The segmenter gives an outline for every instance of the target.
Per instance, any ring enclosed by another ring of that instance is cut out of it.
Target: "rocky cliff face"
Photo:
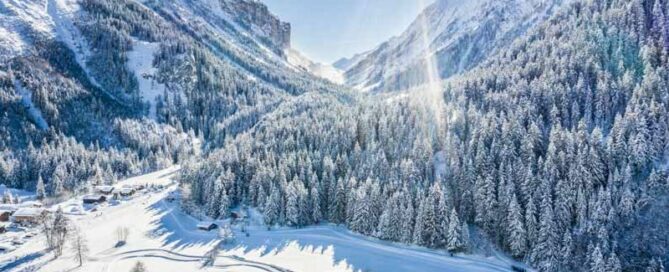
[[[269,11],[266,5],[256,0],[221,0],[223,9],[229,14],[233,15],[237,23],[262,36],[274,45],[282,49],[286,49],[290,47],[291,31],[291,27],[289,23],[281,21]]]

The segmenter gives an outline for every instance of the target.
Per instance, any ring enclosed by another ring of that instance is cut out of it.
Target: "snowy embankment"
[[[157,82],[155,79],[155,74],[157,73],[157,69],[153,65],[154,54],[159,50],[159,43],[153,43],[137,40],[133,42],[133,50],[128,53],[128,68],[135,73],[138,80],[141,98],[150,104],[149,114],[150,118],[155,119],[156,115],[156,98],[165,93],[165,85]]]
[[[246,236],[236,227],[236,242],[220,250],[216,260],[212,266],[202,267],[206,253],[219,245],[217,231],[207,232],[196,229],[198,221],[180,211],[177,201],[166,200],[177,187],[171,180],[178,167],[168,169],[122,181],[119,185],[153,184],[170,187],[161,191],[140,193],[116,205],[102,206],[96,211],[85,212],[79,215],[69,214],[69,218],[86,236],[90,253],[83,267],[79,268],[73,258],[73,253],[69,251],[54,261],[50,253],[45,253],[41,237],[35,237],[15,251],[0,256],[0,271],[129,271],[137,261],[142,261],[150,271],[509,271],[510,267],[502,258],[460,255],[449,256],[445,253],[420,248],[408,247],[364,237],[335,226],[320,226],[298,229],[281,229],[268,231],[256,219],[247,230],[250,235]],[[115,233],[120,228],[128,228],[129,234],[126,245],[115,247],[117,240]],[[60,204],[64,206],[79,204],[79,198]]]

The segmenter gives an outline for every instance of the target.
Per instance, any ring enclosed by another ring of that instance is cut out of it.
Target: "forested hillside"
[[[297,227],[324,221],[343,224],[358,233],[455,252],[473,250],[468,237],[472,230],[480,231],[505,252],[543,271],[660,271],[669,260],[669,247],[666,212],[669,192],[667,172],[669,89],[669,26],[666,0],[593,0],[572,3],[476,69],[443,84],[443,107],[434,108],[418,102],[374,99],[351,106],[326,96],[304,96],[269,116],[250,131],[225,141],[222,149],[211,152],[203,162],[186,166],[180,181],[190,186],[190,200],[211,217],[221,216],[227,208],[242,203],[262,208],[266,222]]]
[[[529,5],[523,14],[490,13],[491,17],[513,19],[508,25],[486,20],[476,36],[482,39],[499,27],[509,32],[470,55],[464,51],[468,38],[436,58],[450,79],[438,84],[438,100],[423,91],[398,95],[361,95],[318,78],[287,62],[286,50],[290,50],[290,26],[276,19],[261,2],[253,0],[79,0],[23,0],[0,2],[0,38],[0,183],[57,198],[90,190],[92,185],[110,184],[121,178],[176,164],[184,166],[178,176],[183,194],[182,209],[199,217],[222,218],[240,204],[259,208],[269,228],[278,225],[298,227],[327,222],[344,225],[353,231],[386,240],[453,252],[480,253],[487,240],[498,250],[541,271],[662,271],[669,260],[669,172],[669,0],[596,0],[550,1],[551,5]],[[386,81],[378,83],[406,87],[423,82],[424,70],[409,82]]]
[[[272,16],[263,4],[253,1],[122,1],[92,0],[72,1],[50,0],[25,0],[0,3],[0,25],[2,32],[0,58],[4,60],[0,65],[0,123],[0,183],[29,190],[44,186],[48,196],[63,196],[71,192],[86,191],[90,184],[113,183],[118,178],[163,168],[196,154],[201,145],[207,145],[210,139],[224,139],[246,130],[285,101],[306,92],[330,92],[340,88],[288,65],[282,50],[289,46],[290,27]],[[139,71],[135,66],[154,68]]]

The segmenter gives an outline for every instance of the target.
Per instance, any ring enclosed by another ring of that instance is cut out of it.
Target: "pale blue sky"
[[[422,11],[421,3],[430,3],[435,0],[262,0],[269,8],[271,12],[277,15],[283,21],[291,22],[292,28],[292,46],[311,59],[319,62],[330,63],[344,57],[348,57],[371,49],[393,36],[399,35],[415,18]]]

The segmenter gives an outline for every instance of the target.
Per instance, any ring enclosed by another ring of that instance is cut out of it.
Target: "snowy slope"
[[[293,49],[286,49],[286,58],[289,63],[314,75],[328,80],[334,83],[340,84],[344,83],[343,71],[331,65],[313,62],[304,56],[299,52]]]
[[[177,186],[173,186],[166,190],[139,194],[114,206],[104,206],[98,211],[67,215],[87,237],[90,254],[80,271],[129,271],[136,261],[140,260],[152,271],[361,271],[511,271],[507,261],[496,257],[487,257],[459,255],[450,257],[444,253],[420,248],[407,247],[360,236],[334,226],[321,226],[298,229],[283,229],[268,231],[261,225],[248,227],[249,237],[244,236],[235,226],[237,241],[221,250],[213,267],[201,267],[205,254],[217,245],[219,241],[215,232],[196,231],[198,221],[182,213],[176,203],[164,200]],[[40,237],[33,237],[15,251],[0,256],[0,271],[24,271],[32,268],[41,271],[62,271],[77,267],[70,251],[55,260],[43,252],[44,245]],[[167,186],[171,184],[171,179],[179,168],[175,167],[123,181],[116,185],[153,184]],[[114,247],[116,240],[114,233],[118,227],[127,227],[130,233],[127,244],[121,247]],[[80,198],[75,198],[58,205],[65,207],[80,206]]]
[[[367,51],[369,52],[359,53],[354,55],[354,56],[347,58],[343,58],[338,60],[332,64],[332,66],[340,70],[345,71],[349,70],[350,68],[358,63],[363,59],[367,57],[367,55],[372,52],[371,51]]]
[[[8,0],[6,1],[0,1],[0,60],[6,59],[19,54],[23,54],[30,46],[32,38],[31,34],[35,32],[44,33],[51,33],[53,29],[53,25],[46,11],[46,0]]]
[[[157,70],[153,65],[154,56],[159,48],[159,43],[152,43],[136,40],[133,44],[133,50],[128,53],[128,68],[134,72],[139,84],[139,91],[143,100],[149,103],[150,107],[149,112],[149,118],[156,119],[156,98],[165,93],[165,85],[160,83],[155,80]]]
[[[14,85],[15,90],[18,90],[22,98],[22,104],[26,109],[32,122],[41,130],[48,130],[48,123],[44,118],[40,109],[35,106],[32,100],[32,93],[28,90],[21,86],[19,82],[15,80]]]
[[[350,64],[351,60],[343,60],[337,65],[348,68],[345,73],[346,83],[361,90],[404,90],[427,82],[428,66],[436,65],[438,77],[442,79],[467,70],[478,64],[521,35],[530,27],[546,19],[560,6],[570,2],[570,0],[476,0],[469,1],[449,0],[440,0],[424,10],[404,33],[382,44],[374,50],[366,54],[354,64]]]

